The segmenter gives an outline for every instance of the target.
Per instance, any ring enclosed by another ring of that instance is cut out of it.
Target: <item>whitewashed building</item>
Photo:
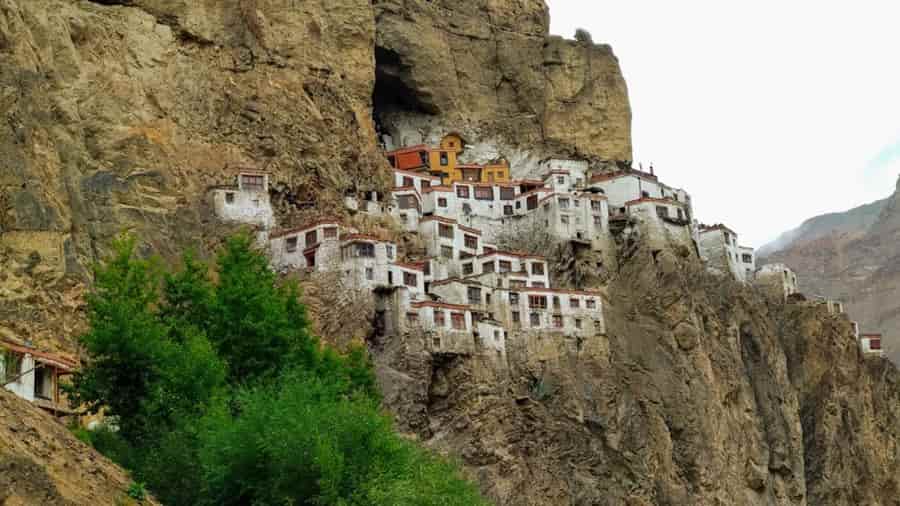
[[[38,350],[32,347],[7,341],[0,341],[0,380],[7,390],[24,399],[56,415],[72,414],[60,392],[60,378],[73,373],[77,364],[65,358]]]
[[[501,251],[494,250],[483,254],[474,259],[466,260],[461,262],[461,274],[466,277],[477,276],[480,281],[496,288],[515,288],[528,287],[545,288],[550,286],[549,269],[546,258],[539,256],[522,253]]]
[[[739,269],[742,269],[744,273],[744,281],[748,282],[752,281],[756,271],[755,256],[755,252],[753,248],[745,246],[738,246],[737,252],[739,256]]]
[[[652,174],[635,170],[630,170],[604,174],[596,174],[591,177],[590,182],[591,188],[601,191],[607,196],[609,205],[613,215],[627,213],[627,203],[642,199],[670,199],[683,205],[678,206],[685,214],[684,219],[690,223],[692,219],[691,197],[684,190],[670,187],[659,182],[658,177]]]
[[[862,334],[859,339],[860,350],[863,354],[873,356],[883,356],[884,352],[882,345],[882,334]]]
[[[274,270],[281,272],[292,270],[307,269],[321,271],[336,267],[340,260],[340,239],[342,234],[355,233],[353,229],[343,229],[337,220],[320,220],[297,228],[273,233],[269,237],[269,255],[271,264]]]
[[[268,189],[269,181],[268,174],[259,171],[241,170],[237,177],[237,185],[215,187],[210,190],[211,204],[216,215],[223,220],[255,225],[268,229],[275,225],[274,213],[271,204]]]
[[[605,326],[600,295],[596,292],[534,288],[525,288],[519,290],[511,289],[498,290],[491,312],[507,327],[514,330],[521,330],[561,332],[566,335],[577,336],[585,336],[605,333]]]
[[[712,226],[700,225],[699,234],[699,248],[701,257],[706,263],[708,268],[721,274],[730,274],[736,279],[743,282],[748,281],[747,273],[742,264],[738,242],[738,236],[734,231],[722,224],[717,224]]]
[[[424,217],[420,220],[419,229],[419,234],[426,247],[426,255],[430,258],[439,258],[452,261],[457,261],[476,257],[483,253],[482,231],[459,224],[456,220],[433,215]]]
[[[556,159],[550,159],[541,163],[540,167],[545,175],[544,180],[547,181],[547,175],[566,175],[567,182],[559,178],[553,186],[556,191],[568,192],[574,189],[580,189],[587,185],[588,179],[589,163],[584,160]],[[568,185],[566,189],[557,189],[556,184],[563,184],[564,182]]]
[[[765,264],[757,270],[755,277],[755,284],[775,295],[784,298],[798,292],[798,286],[797,277],[795,273],[785,265],[781,263]]]

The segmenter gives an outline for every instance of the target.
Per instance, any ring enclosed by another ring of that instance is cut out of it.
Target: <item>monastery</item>
[[[685,190],[662,183],[651,167],[649,172],[623,165],[614,170],[594,167],[586,160],[549,159],[539,164],[539,175],[516,179],[503,158],[484,164],[462,163],[465,143],[460,134],[449,133],[435,146],[419,145],[386,151],[394,182],[388,196],[373,192],[345,197],[345,205],[352,212],[392,218],[403,231],[417,235],[424,247],[423,257],[401,262],[395,243],[364,234],[336,219],[319,220],[294,229],[277,230],[267,195],[268,176],[254,171],[239,171],[236,185],[211,189],[213,208],[221,218],[255,225],[265,231],[259,236],[268,249],[273,268],[279,271],[338,272],[347,285],[372,292],[376,299],[376,329],[383,336],[422,332],[432,353],[482,353],[504,362],[509,341],[534,333],[582,340],[605,333],[602,296],[599,292],[554,288],[547,257],[522,252],[501,250],[497,244],[501,234],[541,230],[560,243],[590,250],[603,264],[614,265],[617,240],[638,237],[656,250],[681,245],[694,251],[710,271],[753,286],[769,296],[786,301],[806,300],[798,291],[797,276],[784,264],[757,265],[753,248],[740,245],[737,233],[724,224],[702,225],[694,216],[691,197]],[[857,336],[862,353],[879,353],[880,339],[872,335]],[[831,314],[844,315],[840,302],[824,300]]]
[[[557,242],[592,251],[601,265],[615,265],[617,243],[638,238],[656,251],[680,245],[694,251],[710,271],[752,285],[768,296],[785,301],[803,301],[796,274],[783,264],[757,266],[753,248],[739,245],[738,234],[724,224],[699,224],[693,213],[691,197],[686,191],[663,184],[655,173],[621,166],[615,170],[595,168],[586,160],[547,159],[540,164],[538,176],[514,179],[509,164],[502,158],[486,164],[460,163],[466,145],[459,134],[449,133],[434,147],[420,145],[385,152],[393,173],[393,186],[388,196],[373,192],[345,197],[345,205],[350,212],[391,218],[404,231],[418,235],[426,254],[412,261],[402,261],[395,243],[346,226],[342,219],[320,219],[292,229],[279,229],[270,199],[269,174],[251,169],[238,169],[233,183],[209,188],[209,205],[221,220],[252,225],[257,231],[257,240],[267,248],[272,268],[280,273],[338,272],[343,285],[372,293],[376,302],[375,329],[380,336],[420,333],[430,353],[482,354],[504,365],[509,343],[556,337],[571,339],[575,346],[606,332],[601,292],[554,288],[547,257],[498,248],[500,234],[545,232]],[[75,363],[24,344],[0,341],[0,375],[7,389],[57,415],[71,414],[59,392],[59,379],[75,371]],[[860,334],[858,324],[851,321],[861,354],[882,356],[881,334]],[[811,303],[824,305],[830,314],[845,318],[842,303],[815,296]]]

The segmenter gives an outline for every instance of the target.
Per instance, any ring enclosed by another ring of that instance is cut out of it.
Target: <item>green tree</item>
[[[314,367],[318,360],[318,343],[310,334],[305,309],[299,302],[299,292],[294,284],[278,285],[275,273],[269,267],[265,256],[253,248],[251,238],[245,234],[239,234],[229,239],[218,257],[218,282],[212,304],[212,316],[207,332],[221,356],[228,364],[230,381],[234,384],[248,383],[263,378],[271,378],[290,365],[297,364]]]

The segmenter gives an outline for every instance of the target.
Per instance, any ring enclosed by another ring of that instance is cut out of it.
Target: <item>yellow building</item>
[[[461,181],[477,183],[501,183],[510,181],[510,171],[508,163],[504,160],[486,165],[462,165],[458,163],[458,154],[464,150],[464,141],[458,134],[452,133],[443,137],[438,148],[428,148],[424,146],[417,146],[396,150],[386,154],[392,166],[397,169],[406,170],[423,170],[432,175],[441,177],[443,185],[447,185]]]

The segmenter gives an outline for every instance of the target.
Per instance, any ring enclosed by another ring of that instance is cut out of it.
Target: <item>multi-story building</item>
[[[270,229],[274,224],[274,213],[270,201],[268,189],[268,175],[263,172],[247,169],[239,170],[236,179],[237,183],[233,185],[220,186],[211,188],[210,193],[211,204],[216,215],[223,220],[256,225],[264,229]]]

